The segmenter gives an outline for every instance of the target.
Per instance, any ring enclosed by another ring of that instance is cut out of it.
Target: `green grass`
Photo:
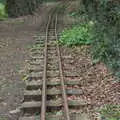
[[[86,24],[77,25],[79,26],[74,26],[73,28],[69,29],[65,29],[61,34],[61,36],[59,40],[58,41],[60,45],[64,45],[69,47],[72,46],[84,45],[88,45],[91,44],[92,40],[92,36],[91,32],[93,24],[95,23],[92,22],[90,22]]]

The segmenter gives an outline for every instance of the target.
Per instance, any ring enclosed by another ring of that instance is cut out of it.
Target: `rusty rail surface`
[[[45,48],[44,61],[44,68],[43,81],[42,95],[42,101],[41,114],[41,120],[45,120],[46,112],[46,89],[47,75],[47,49],[48,35],[48,31],[51,19],[51,16],[49,16],[49,18],[46,30],[46,35],[45,44]]]
[[[59,67],[61,82],[62,90],[62,94],[64,102],[64,108],[65,112],[66,120],[70,120],[69,112],[68,105],[66,92],[65,87],[64,79],[62,67],[61,57],[59,45],[57,43],[57,51],[58,55],[59,59],[58,57],[59,61]],[[55,29],[55,35],[57,41],[57,18],[58,18],[56,14],[56,18]]]
[[[47,96],[46,91],[47,87],[46,89],[47,84],[46,86],[47,80],[47,58],[48,44],[47,46],[48,42],[48,35],[50,27],[50,23],[51,25],[55,18],[55,22],[54,21],[55,26],[54,30],[55,34],[55,38],[57,41],[57,27],[58,15],[57,16],[57,13],[55,17],[52,22],[52,17],[54,17],[50,15],[49,18],[46,30],[46,33],[45,46],[44,62],[44,68],[43,81],[42,96],[42,100],[41,115],[41,120],[45,120],[46,118],[46,96]],[[62,93],[64,104],[64,109],[66,120],[70,120],[68,105],[66,92],[65,88],[64,79],[62,68],[61,57],[59,46],[57,43],[57,51],[59,62],[60,79],[61,81]]]

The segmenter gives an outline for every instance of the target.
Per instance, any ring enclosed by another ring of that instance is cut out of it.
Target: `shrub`
[[[95,25],[94,26],[94,38],[92,46],[92,54],[94,61],[102,61],[106,63],[113,72],[119,79],[120,77],[120,72],[119,74],[120,68],[120,31],[120,8],[119,4],[117,4],[109,1],[104,3],[104,2],[99,5],[99,8],[97,12],[96,21],[97,21]]]
[[[8,13],[9,17],[17,17],[26,15],[31,14],[33,14],[36,9],[38,8],[42,1],[40,0],[6,0],[6,12]]]
[[[93,26],[93,22],[90,22],[86,24],[80,24],[82,25],[75,26],[71,29],[65,29],[61,34],[61,36],[58,42],[59,42],[60,45],[70,46],[79,45],[87,45],[91,43],[92,41],[91,30]]]
[[[89,20],[95,21],[93,32],[93,36],[92,49],[92,56],[95,63],[99,61],[105,62],[106,64],[118,78],[119,82],[120,76],[120,39],[120,2],[119,0],[82,0],[83,5],[85,9],[85,14],[87,14]]]

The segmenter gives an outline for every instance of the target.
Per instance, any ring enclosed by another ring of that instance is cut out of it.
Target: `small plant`
[[[102,120],[120,120],[120,105],[106,105],[102,108],[101,109],[100,111],[99,111],[101,115]]]
[[[71,16],[77,16],[78,13],[75,11],[74,12],[70,12],[69,15],[69,16],[73,17]]]
[[[61,36],[59,40],[58,41],[60,45],[64,45],[69,47],[71,46],[82,45],[86,45],[91,44],[92,40],[92,33],[91,35],[92,26],[95,24],[92,22],[87,23],[89,24],[82,24],[78,26],[75,26],[71,29],[65,29],[61,34]]]

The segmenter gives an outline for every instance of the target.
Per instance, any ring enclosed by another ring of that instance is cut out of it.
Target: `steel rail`
[[[57,44],[57,50],[59,62],[59,67],[60,75],[62,90],[62,94],[64,103],[64,107],[66,120],[70,120],[69,111],[67,97],[65,88],[64,77],[62,67],[62,61],[61,63],[62,59],[61,61],[61,55],[60,51],[59,44]],[[56,14],[56,18],[55,29],[55,35],[56,41],[58,37],[57,36],[57,27],[58,21],[58,17]]]
[[[47,79],[47,55],[48,47],[47,49],[48,37],[48,31],[51,19],[51,15],[50,14],[48,21],[47,28],[46,29],[46,33],[45,46],[44,60],[44,67],[43,80],[42,93],[42,101],[41,114],[41,120],[45,120],[46,118],[46,96],[47,98],[46,93],[46,89],[47,85],[46,87]]]
[[[44,60],[44,66],[43,79],[42,94],[42,100],[41,113],[40,117],[41,119],[39,120],[46,120],[46,106],[47,108],[46,104],[47,96],[46,92],[47,88],[47,65],[48,49],[48,36],[49,28],[51,23],[52,15],[49,15],[49,17],[46,29],[46,33],[45,38],[46,36],[45,41],[45,45]],[[63,72],[62,68],[61,57],[59,45],[57,43],[57,51],[59,62],[59,66],[60,76],[62,91],[62,95],[64,104],[64,108],[65,116],[66,120],[70,120],[69,111],[67,97],[65,87]],[[55,38],[57,41],[57,29],[58,19],[58,15],[56,14],[55,20],[54,25],[55,23],[55,29],[54,27],[55,31],[54,31],[55,33]]]

